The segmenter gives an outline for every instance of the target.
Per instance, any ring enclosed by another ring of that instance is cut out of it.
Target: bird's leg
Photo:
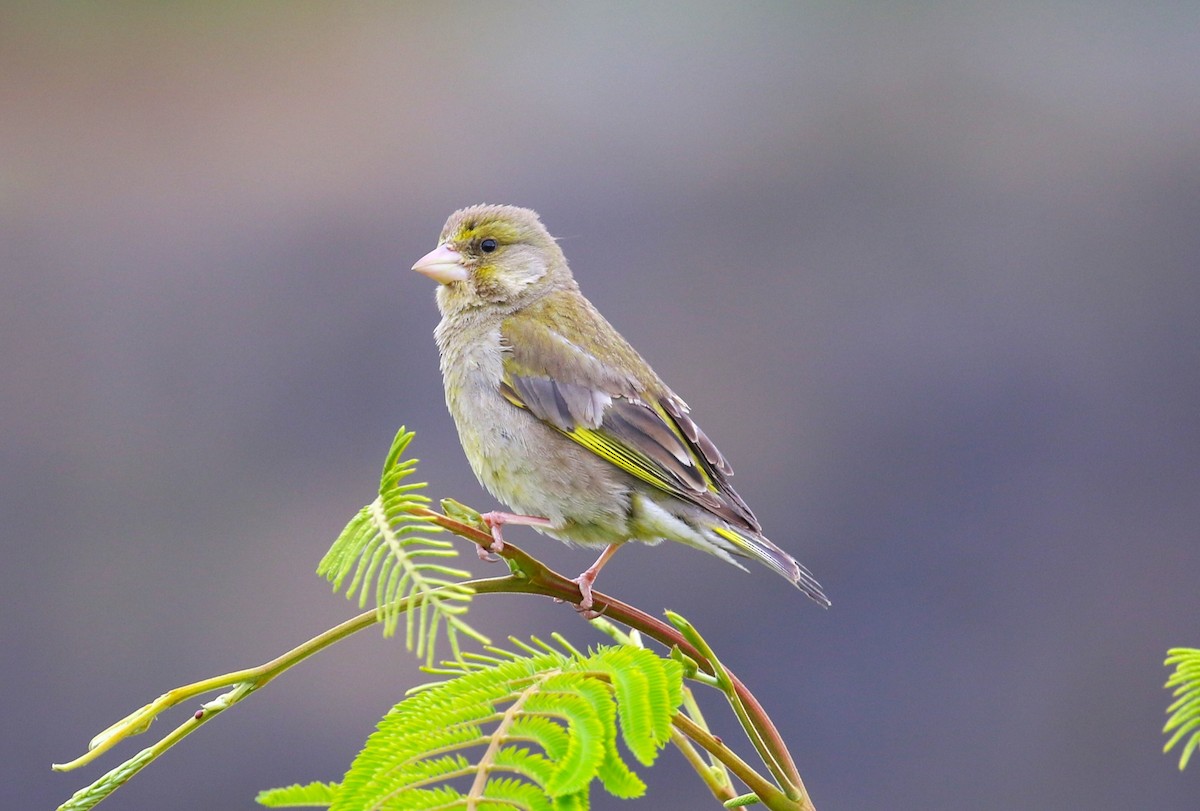
[[[600,613],[592,610],[593,603],[592,586],[599,572],[621,545],[614,543],[608,545],[593,564],[585,570],[573,581],[578,585],[582,598],[576,610],[587,619],[595,619]]]
[[[490,530],[493,540],[489,547],[477,546],[477,553],[480,559],[486,562],[493,562],[498,559],[489,553],[499,553],[504,549],[504,542],[500,528],[505,524],[510,524],[532,526],[551,526],[551,520],[542,517],[522,515],[497,511],[493,511],[481,515],[480,517]]]

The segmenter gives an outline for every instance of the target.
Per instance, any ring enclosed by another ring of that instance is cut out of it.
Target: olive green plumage
[[[494,513],[497,540],[501,523],[531,523],[537,530],[566,541],[610,548],[580,580],[584,608],[590,607],[590,582],[616,545],[631,540],[654,543],[667,539],[695,546],[738,565],[732,556],[754,558],[782,575],[823,606],[830,603],[809,572],[763,536],[758,520],[728,482],[733,471],[717,448],[689,417],[687,406],[582,295],[560,248],[531,209],[483,204],[454,212],[445,224],[437,247],[413,267],[440,282],[436,297],[443,317],[436,330],[447,402],[473,470],[488,491],[522,516]]]

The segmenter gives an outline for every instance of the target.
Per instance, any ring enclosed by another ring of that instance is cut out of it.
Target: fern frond
[[[349,580],[344,592],[349,599],[357,593],[362,607],[373,597],[386,636],[394,633],[404,612],[406,647],[431,665],[434,660],[436,637],[443,627],[455,658],[460,656],[459,635],[466,635],[486,645],[489,640],[463,620],[473,593],[462,581],[470,576],[468,572],[440,563],[458,554],[451,542],[430,537],[443,529],[413,510],[426,507],[431,500],[420,493],[425,483],[403,483],[415,472],[417,460],[401,458],[415,434],[402,427],[395,437],[384,466],[377,498],[350,521],[321,561],[316,572],[331,581],[336,592]]]
[[[670,737],[670,719],[682,701],[682,667],[647,650],[628,647],[602,647],[585,655],[573,650],[559,650],[536,639],[521,655],[493,648],[488,656],[465,658],[446,665],[440,672],[455,676],[410,695],[383,718],[335,792],[330,811],[377,809],[462,809],[488,806],[555,811],[588,808],[588,792],[595,779],[616,797],[637,797],[645,792],[645,784],[627,767],[617,746],[618,737],[640,762],[649,766]]]
[[[671,717],[653,712],[655,706],[679,707],[683,700],[682,680],[667,679],[665,671],[638,667],[633,660],[643,649],[627,646],[612,648],[612,654],[598,662],[597,666],[608,676],[618,697],[617,705],[626,744],[637,760],[647,767],[653,763],[659,746],[671,736]]]
[[[338,784],[315,782],[303,786],[298,784],[290,786],[263,791],[256,796],[256,802],[264,806],[276,808],[299,807],[328,807],[333,801],[340,787]]]
[[[1165,754],[1184,738],[1190,735],[1181,752],[1179,764],[1180,771],[1185,768],[1193,754],[1200,745],[1200,649],[1184,648],[1175,648],[1168,651],[1168,656],[1164,663],[1168,667],[1174,664],[1175,670],[1165,684],[1166,689],[1174,688],[1175,701],[1166,709],[1170,717],[1163,730],[1164,734],[1176,730],[1164,747]]]

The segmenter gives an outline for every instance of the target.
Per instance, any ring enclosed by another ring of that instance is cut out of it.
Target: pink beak
[[[461,254],[446,245],[442,244],[421,258],[413,265],[412,269],[442,284],[449,284],[456,281],[464,281],[467,277],[467,271],[463,264]]]

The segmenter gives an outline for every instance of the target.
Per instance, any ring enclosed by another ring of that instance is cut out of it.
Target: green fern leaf
[[[562,673],[545,678],[530,692],[520,712],[556,719],[570,731],[567,750],[557,763],[557,767],[544,784],[546,792],[555,797],[580,792],[598,772],[609,744],[608,738],[615,740],[615,712],[607,685],[577,673]]]
[[[1174,688],[1173,695],[1177,698],[1167,709],[1170,717],[1163,730],[1164,734],[1175,731],[1164,747],[1164,753],[1169,751],[1184,738],[1188,738],[1182,749],[1179,764],[1180,771],[1186,767],[1192,755],[1200,745],[1200,649],[1176,648],[1168,651],[1168,657],[1163,664],[1167,666],[1174,665],[1176,669],[1165,684],[1165,688]]]
[[[624,743],[641,763],[648,766],[653,762],[657,752],[670,738],[670,717],[651,711],[654,706],[667,706],[678,707],[682,702],[682,681],[668,678],[665,670],[646,666],[648,659],[659,659],[651,651],[631,646],[613,648],[613,653],[597,663],[610,677],[617,695]]]
[[[435,639],[443,628],[455,657],[460,656],[459,637],[465,635],[487,645],[488,639],[463,620],[473,593],[462,581],[470,574],[441,562],[458,554],[452,543],[430,537],[441,532],[441,528],[413,510],[426,508],[430,500],[419,492],[425,483],[402,483],[415,472],[417,460],[401,458],[415,434],[401,427],[395,438],[384,465],[377,499],[363,508],[347,525],[318,566],[317,573],[329,579],[336,591],[344,588],[348,599],[357,593],[362,607],[373,597],[386,636],[394,633],[404,612],[406,646],[431,665],[435,659]]]
[[[573,797],[551,798],[538,789],[535,785],[511,778],[499,778],[489,783],[488,802],[484,807],[490,806],[509,807],[534,811],[573,811],[587,809],[586,798],[580,806],[578,799]],[[458,806],[464,809],[468,808],[466,798],[462,798],[464,805]]]
[[[296,785],[268,790],[259,793],[256,798],[257,802],[262,805],[275,808],[298,807],[327,807],[331,805],[340,787],[338,784],[315,782],[304,786]]]
[[[422,688],[394,707],[384,718],[348,771],[330,811],[377,809],[444,809],[500,807],[554,811],[587,809],[589,787],[596,779],[614,796],[635,797],[644,793],[645,785],[626,765],[616,745],[619,734],[641,762],[649,766],[669,737],[670,719],[682,701],[682,667],[647,650],[624,647],[602,647],[588,654],[557,650],[536,640],[522,647],[526,656],[490,648],[490,654],[468,656],[438,671],[454,678]]]

